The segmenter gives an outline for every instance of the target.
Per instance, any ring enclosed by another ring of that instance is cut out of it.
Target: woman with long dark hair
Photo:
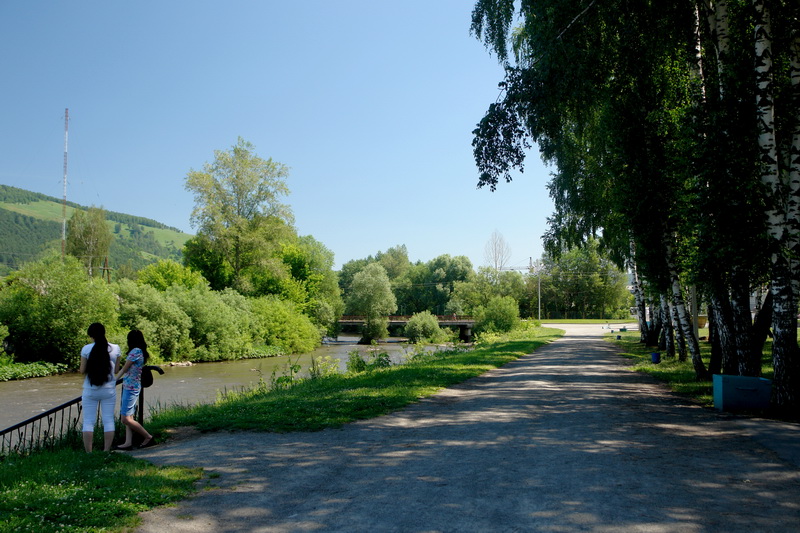
[[[116,382],[114,377],[119,368],[119,361],[120,349],[118,345],[112,344],[107,341],[105,327],[99,323],[92,323],[88,328],[87,333],[93,342],[84,346],[81,351],[80,372],[86,376],[84,381],[82,399],[83,423],[83,441],[86,452],[92,452],[94,429],[99,408],[101,413],[104,435],[104,451],[111,451],[115,430],[115,424]]]
[[[128,347],[128,352],[125,364],[119,374],[123,379],[122,394],[120,408],[121,419],[126,428],[126,438],[124,443],[116,447],[117,450],[131,450],[133,446],[133,432],[137,433],[143,439],[140,447],[146,447],[156,444],[153,436],[140,424],[135,420],[134,415],[141,388],[141,380],[142,370],[149,358],[146,343],[142,332],[134,329],[129,332],[127,337]]]

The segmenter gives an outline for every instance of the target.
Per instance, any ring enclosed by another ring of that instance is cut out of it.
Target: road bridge
[[[465,342],[471,342],[472,338],[472,330],[475,324],[475,319],[470,316],[448,315],[435,315],[440,327],[459,327],[459,339]],[[339,325],[363,325],[367,318],[363,316],[344,315],[339,320]],[[389,326],[405,326],[411,317],[410,315],[391,315],[387,317]]]

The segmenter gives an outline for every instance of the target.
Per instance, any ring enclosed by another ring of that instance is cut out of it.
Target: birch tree
[[[517,4],[510,0],[479,0],[474,7],[472,29],[506,67],[501,96],[476,128],[473,145],[481,183],[493,190],[501,180],[510,181],[510,169],[523,169],[526,151],[535,141],[544,159],[558,168],[549,186],[556,208],[546,237],[549,250],[576,244],[596,233],[621,262],[631,259],[652,290],[670,293],[681,335],[687,343],[698,378],[707,377],[690,324],[691,318],[682,300],[684,282],[696,283],[715,302],[713,314],[728,370],[753,375],[759,371],[755,342],[759,337],[749,316],[748,293],[769,278],[773,301],[775,403],[784,409],[798,404],[796,317],[797,238],[800,234],[798,106],[798,12],[798,2],[753,0],[685,1],[666,5],[632,4],[612,0],[529,2]],[[629,255],[631,241],[636,246],[636,257]]]

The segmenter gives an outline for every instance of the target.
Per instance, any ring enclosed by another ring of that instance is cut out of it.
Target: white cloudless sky
[[[0,3],[0,67],[4,80],[0,89],[0,182],[60,198],[63,192],[64,114],[69,107],[67,199],[85,205],[151,218],[190,233],[194,198],[184,187],[186,173],[214,160],[214,150],[230,150],[240,136],[254,145],[256,154],[290,166],[288,203],[293,210],[299,235],[311,235],[335,253],[335,266],[404,244],[412,261],[428,261],[442,254],[467,256],[476,268],[486,263],[484,249],[493,232],[499,232],[511,249],[511,266],[522,266],[542,255],[541,237],[553,208],[546,189],[549,173],[534,150],[528,157],[525,172],[493,193],[477,187],[478,174],[472,154],[472,130],[498,95],[503,69],[469,30],[473,2],[466,0],[409,0],[402,2],[355,0],[309,0],[301,2],[254,0],[83,1],[5,0]]]

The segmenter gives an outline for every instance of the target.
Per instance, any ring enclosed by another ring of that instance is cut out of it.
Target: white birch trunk
[[[676,354],[675,343],[675,338],[673,326],[672,313],[667,295],[662,294],[660,297],[661,307],[661,311],[663,319],[663,324],[665,339],[665,347],[666,357],[674,358]]]
[[[762,182],[768,189],[766,214],[767,218],[767,230],[772,240],[772,280],[771,289],[773,297],[773,401],[779,408],[786,409],[796,403],[792,369],[797,353],[797,329],[796,309],[790,264],[787,247],[788,240],[787,223],[788,187],[781,180],[778,150],[775,132],[775,106],[774,102],[771,27],[770,13],[765,0],[754,0],[753,4],[757,15],[755,30],[756,76],[756,106]]]
[[[708,379],[708,372],[702,360],[698,340],[693,330],[691,317],[688,311],[682,291],[678,273],[678,269],[675,263],[673,255],[672,247],[668,242],[665,246],[665,254],[670,278],[672,302],[678,318],[678,325],[688,348],[694,370],[698,379]]]
[[[790,134],[791,141],[787,154],[788,183],[789,193],[787,209],[787,226],[789,233],[789,255],[791,262],[791,269],[794,295],[800,294],[800,244],[800,32],[796,32],[795,37],[790,46],[790,72],[792,108],[795,114],[794,121],[789,121],[794,126]]]
[[[635,260],[631,260],[629,266],[632,272],[633,280],[633,292],[639,325],[640,335],[640,342],[646,343],[649,335],[649,327],[646,318],[646,304]],[[633,250],[633,245],[630,246]]]

